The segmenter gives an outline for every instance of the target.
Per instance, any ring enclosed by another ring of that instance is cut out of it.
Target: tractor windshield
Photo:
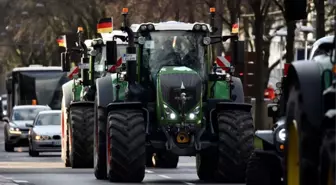
[[[146,39],[143,49],[142,53],[143,57],[143,65],[149,67],[151,74],[155,76],[160,69],[165,66],[185,66],[190,68],[194,70],[199,73],[201,77],[205,77],[205,73],[204,56],[205,52],[204,47],[202,44],[204,33],[185,31],[160,31],[156,32],[151,32],[145,37]]]
[[[105,71],[106,52],[106,48],[104,47],[102,47],[100,51],[98,51],[96,56],[95,59],[95,72],[99,75],[103,72]],[[117,47],[117,57],[118,61],[121,56],[122,58],[125,53],[126,55],[126,49],[127,45],[123,44],[119,44]]]

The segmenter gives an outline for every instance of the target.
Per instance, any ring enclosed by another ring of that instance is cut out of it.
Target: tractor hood
[[[183,112],[187,114],[188,113],[197,107],[201,100],[202,96],[203,87],[201,78],[197,72],[187,67],[178,67],[171,66],[167,67],[163,67],[159,72],[157,78],[157,89],[158,97],[162,97],[159,100],[163,101],[164,110],[167,106],[179,115]],[[185,99],[184,103],[181,102]],[[162,104],[162,102],[158,104]]]

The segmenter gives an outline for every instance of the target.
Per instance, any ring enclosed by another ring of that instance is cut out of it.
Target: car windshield
[[[46,110],[51,110],[47,108],[28,108],[26,109],[14,109],[12,119],[14,121],[32,120],[34,120],[37,114],[41,111]]]
[[[185,66],[190,68],[194,70],[199,73],[201,77],[205,76],[204,64],[204,60],[205,50],[202,44],[204,33],[197,32],[183,31],[160,31],[156,32],[151,32],[146,36],[146,40],[144,44],[142,53],[143,61],[143,65],[149,68],[152,75],[155,75],[162,67],[167,66]]]
[[[35,125],[41,126],[50,125],[60,125],[61,121],[61,114],[59,113],[54,113],[50,114],[43,114],[39,115],[36,122],[35,121]]]

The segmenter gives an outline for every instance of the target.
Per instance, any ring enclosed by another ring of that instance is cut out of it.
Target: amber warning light
[[[127,14],[128,12],[128,8],[123,8],[122,11],[122,13]]]
[[[78,27],[77,32],[83,32],[83,27]]]
[[[216,9],[213,7],[210,8],[210,13],[215,13]]]

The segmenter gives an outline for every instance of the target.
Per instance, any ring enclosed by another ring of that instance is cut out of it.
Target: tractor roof
[[[188,31],[189,30],[193,30],[194,26],[198,24],[202,25],[206,25],[209,31],[211,31],[211,27],[209,24],[197,22],[193,23],[189,23],[174,21],[169,21],[165,22],[155,23],[147,22],[149,23],[133,24],[132,23],[131,28],[134,32],[138,32],[140,27],[143,25],[147,25],[150,24],[154,25],[156,31],[157,30],[184,30]]]
[[[123,32],[120,30],[115,30],[111,33],[101,33],[102,38],[105,44],[106,41],[112,41],[114,35],[128,36],[127,35],[127,33]],[[117,40],[116,38],[117,44],[127,44],[127,42],[124,42],[117,38]]]
[[[26,71],[62,71],[62,68],[59,66],[49,66],[35,65],[31,65],[28,67],[21,67],[15,68],[12,70],[13,72]]]

